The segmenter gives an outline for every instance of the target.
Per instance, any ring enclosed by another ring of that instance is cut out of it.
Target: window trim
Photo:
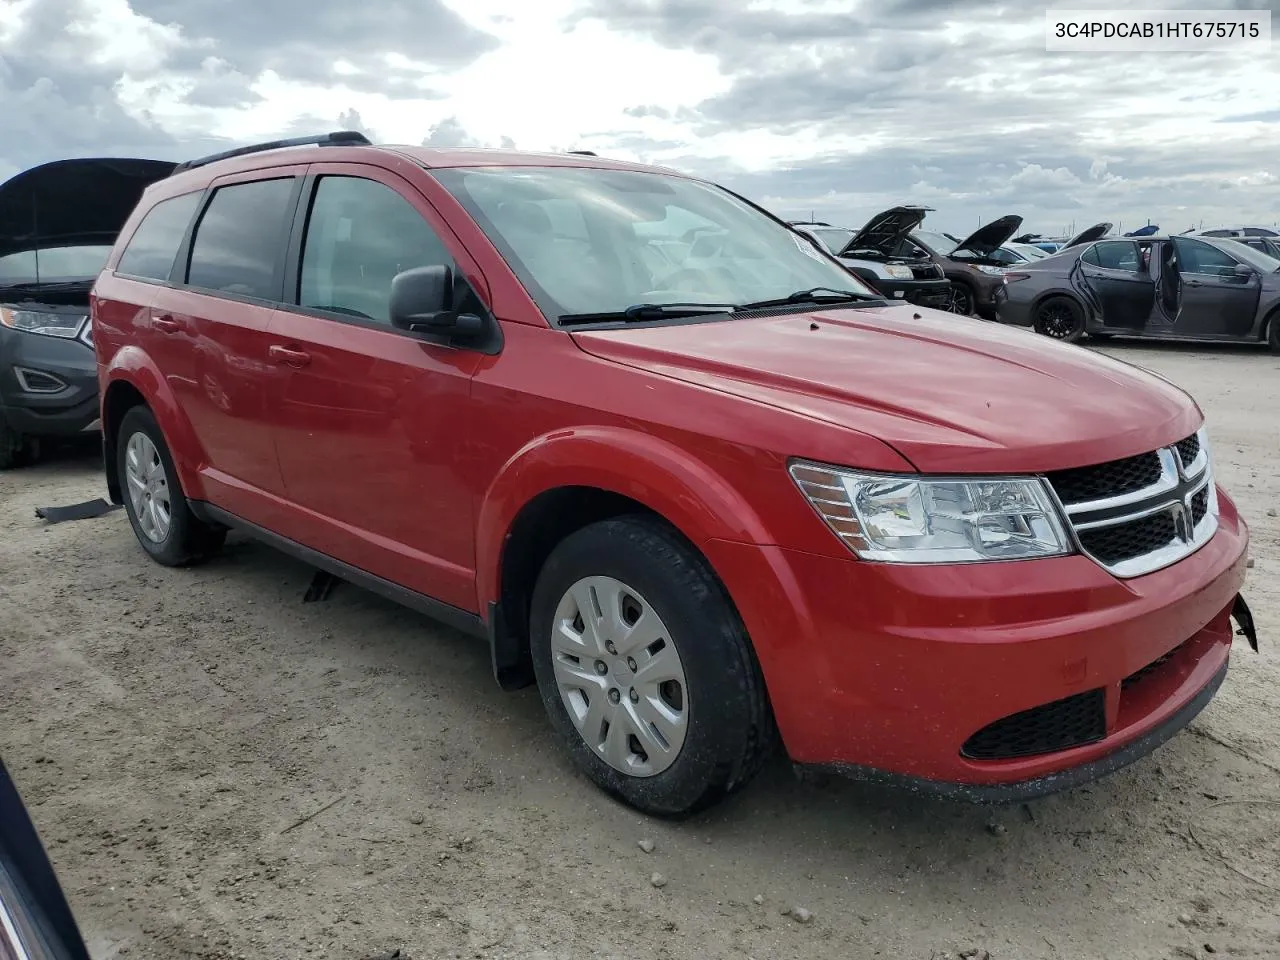
[[[441,225],[436,224],[406,196],[406,189],[422,195],[411,183],[380,166],[342,162],[310,164],[300,179],[302,184],[290,223],[282,281],[282,294],[276,309],[298,315],[316,318],[380,332],[433,346],[492,355],[501,354],[505,341],[502,326],[492,308],[486,279],[438,210],[423,196],[423,205],[434,212]],[[470,286],[482,308],[482,317],[489,326],[488,336],[473,343],[458,342],[446,336],[405,330],[373,319],[301,305],[297,302],[307,226],[321,180],[328,177],[345,177],[377,183],[395,192],[418,213],[444,246],[451,259],[456,281],[460,278]],[[478,286],[473,277],[482,281]]]
[[[207,195],[209,188],[205,186],[182,193],[175,194],[157,200],[144,214],[120,251],[120,256],[112,270],[112,276],[157,286],[173,288],[180,285],[173,280],[177,265],[185,257],[188,250],[193,228],[198,219],[199,213],[208,201]],[[189,217],[166,278],[147,277],[122,271],[120,265],[143,224],[150,215],[163,204],[192,196],[196,196],[196,203],[193,212]]]
[[[215,179],[207,187],[197,213],[190,224],[170,275],[170,285],[211,297],[252,305],[278,307],[282,301],[286,261],[284,252],[289,239],[305,177],[306,166],[291,166],[260,169],[232,174]],[[238,185],[284,179],[293,180],[290,196],[286,204],[279,237],[275,245],[276,253],[271,282],[273,298],[231,293],[189,283],[190,269],[196,235],[201,224],[219,190]]]

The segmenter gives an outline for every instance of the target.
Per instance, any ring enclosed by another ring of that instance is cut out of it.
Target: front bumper
[[[21,332],[0,326],[0,416],[12,430],[22,435],[37,437],[71,436],[94,430],[99,416],[97,371],[94,350],[83,342]],[[26,388],[36,379],[42,385],[62,385],[59,389],[34,391]],[[56,379],[51,382],[28,375],[26,386],[19,375],[20,369]]]
[[[1158,746],[1206,705],[1225,672],[1233,636],[1230,615],[1245,578],[1248,531],[1228,497],[1221,496],[1220,531],[1199,551],[1171,567],[1134,580],[1119,581],[1083,555],[1036,561],[931,567],[878,564],[769,547],[714,543],[707,552],[737,602],[756,647],[783,740],[792,761],[974,798],[1031,796],[1067,787],[1136,759]],[[1019,715],[1033,716],[1059,701],[1090,704],[1096,735],[1066,748],[978,760],[974,755],[975,736]]]
[[[891,301],[902,301],[918,306],[944,310],[949,306],[951,298],[951,285],[946,279],[910,280],[897,280],[878,278],[874,281],[878,292]]]

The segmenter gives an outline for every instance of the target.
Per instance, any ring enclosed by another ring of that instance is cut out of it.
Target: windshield
[[[1048,252],[1039,247],[1030,244],[1010,243],[1007,247],[1027,259],[1032,260],[1036,260],[1045,258],[1049,256]]]
[[[86,245],[52,248],[35,251],[23,251],[0,257],[0,285],[19,283],[70,281],[95,278],[102,268],[111,250],[111,245]]]
[[[837,253],[845,247],[855,234],[852,230],[840,228],[812,227],[807,230],[821,241],[831,253]]]
[[[548,318],[618,312],[637,304],[740,304],[788,296],[799,290],[822,287],[876,296],[834,260],[820,253],[810,241],[718,187],[693,180],[651,172],[565,167],[440,168],[431,172],[463,206],[498,249]]]
[[[1205,241],[1218,247],[1237,259],[1246,263],[1263,272],[1274,272],[1280,269],[1280,260],[1252,247],[1233,239],[1224,239],[1210,238]]]
[[[956,247],[959,242],[941,233],[926,231],[914,231],[911,236],[932,249],[934,253],[945,256],[951,253]]]

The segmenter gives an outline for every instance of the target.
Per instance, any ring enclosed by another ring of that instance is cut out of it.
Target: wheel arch
[[[534,583],[548,555],[566,536],[596,521],[629,514],[645,515],[663,522],[705,558],[704,544],[712,539],[757,543],[769,542],[764,523],[733,487],[703,463],[665,440],[636,431],[595,428],[540,438],[522,449],[505,464],[482,501],[477,524],[477,589],[481,609],[486,612],[495,677],[503,689],[517,689],[533,682],[528,650],[528,613]]]
[[[139,348],[127,347],[117,353],[102,379],[104,384],[100,402],[104,452],[104,464],[109,494],[113,503],[122,503],[122,495],[115,467],[119,426],[128,410],[139,405],[147,407],[155,418],[167,441],[183,491],[191,498],[199,499],[201,488],[197,468],[201,460],[200,447],[189,421],[182,412],[167,382],[151,360]]]

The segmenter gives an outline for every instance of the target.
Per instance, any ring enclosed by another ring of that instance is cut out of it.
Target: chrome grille
[[[1114,575],[1123,578],[1140,576],[1176,563],[1206,544],[1218,527],[1218,503],[1206,437],[1203,428],[1194,435],[1168,447],[1150,453],[1089,467],[1071,469],[1048,474],[1048,479],[1065,510],[1080,549]]]

